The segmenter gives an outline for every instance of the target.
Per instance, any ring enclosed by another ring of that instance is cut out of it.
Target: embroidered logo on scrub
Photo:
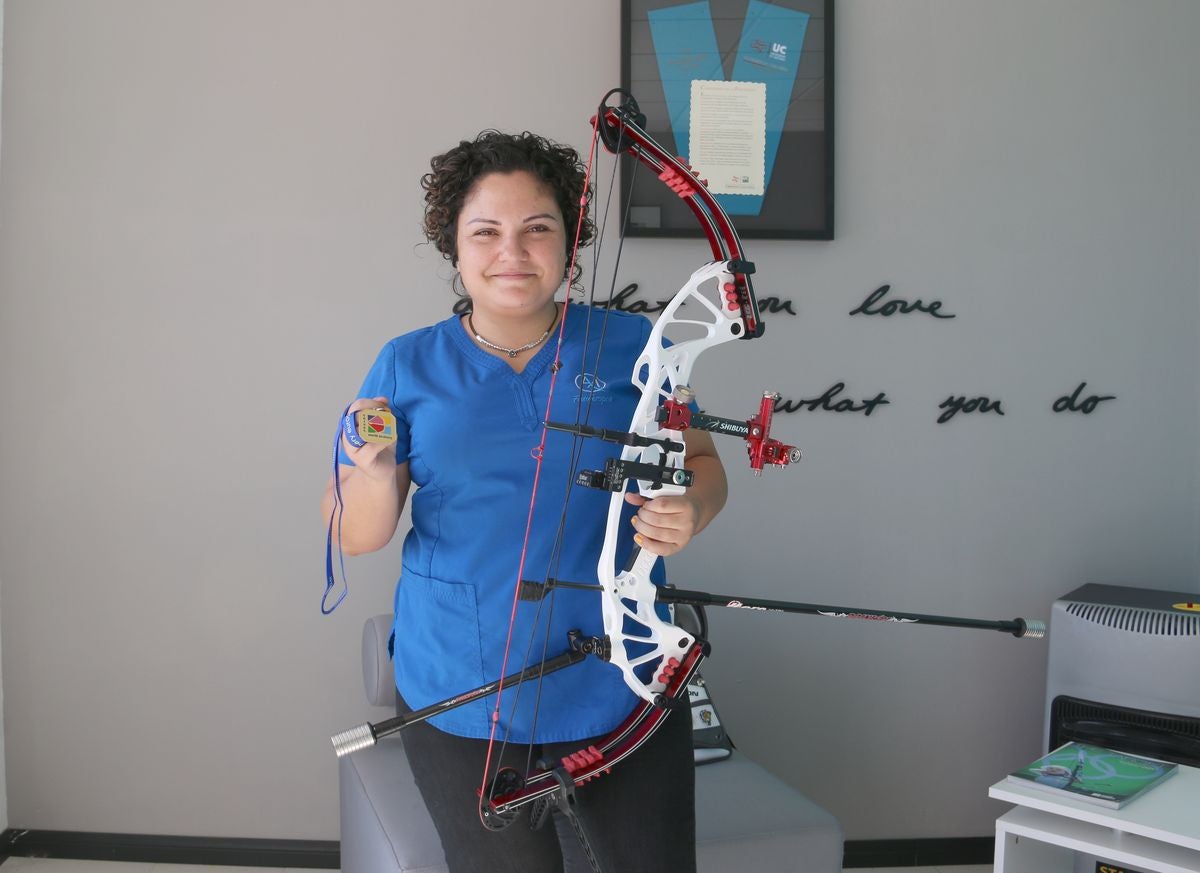
[[[613,398],[608,394],[604,393],[607,387],[607,383],[594,374],[584,373],[575,377],[574,384],[578,391],[573,400],[574,402],[603,403],[611,402]]]

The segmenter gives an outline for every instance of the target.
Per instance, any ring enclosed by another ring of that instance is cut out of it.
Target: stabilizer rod
[[[496,680],[459,695],[412,712],[376,723],[367,723],[332,736],[331,741],[338,758],[376,744],[378,740],[412,725],[494,693],[501,685],[510,686],[556,672],[587,658],[589,651],[582,647],[572,649],[542,664],[536,664],[500,680]]]
[[[656,599],[661,602],[816,615],[828,617],[904,623],[916,623],[972,629],[987,629],[1010,633],[1015,637],[1044,638],[1047,628],[1043,621],[1019,618],[997,621],[813,604],[715,594],[698,591],[673,588],[659,588]]]
[[[1018,638],[1042,639],[1046,634],[1046,623],[1040,620],[1018,618],[997,621],[955,617],[803,603],[717,594],[671,587],[658,587],[656,591],[656,600],[660,602],[790,613],[897,623],[915,623],[972,629],[994,630],[1009,633]],[[598,585],[552,580],[549,585],[525,580],[521,584],[521,600],[541,600],[550,588],[556,587],[599,591]]]

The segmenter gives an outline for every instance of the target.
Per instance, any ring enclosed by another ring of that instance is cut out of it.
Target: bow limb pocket
[[[425,575],[405,567],[395,596],[394,639],[394,671],[397,688],[411,708],[419,709],[473,689],[496,677],[484,677],[479,612],[475,587],[469,583],[450,582]],[[443,730],[462,735],[487,737],[489,722],[489,697],[435,717],[431,723]]]

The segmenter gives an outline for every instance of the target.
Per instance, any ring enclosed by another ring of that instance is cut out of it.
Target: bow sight
[[[783,467],[801,460],[801,450],[769,436],[777,393],[764,391],[758,412],[748,420],[737,420],[693,412],[688,404],[694,399],[694,392],[687,386],[679,385],[657,410],[654,420],[666,431],[681,433],[689,428],[739,437],[745,440],[751,468],[758,476],[766,464]],[[627,481],[632,479],[651,483],[651,492],[665,485],[690,486],[694,478],[691,470],[667,466],[672,453],[682,453],[686,447],[683,443],[668,437],[652,437],[636,433],[593,428],[586,425],[546,421],[545,425],[548,429],[639,448],[655,447],[661,450],[655,463],[613,458],[608,460],[603,471],[584,470],[577,475],[576,484],[615,492],[623,490]]]

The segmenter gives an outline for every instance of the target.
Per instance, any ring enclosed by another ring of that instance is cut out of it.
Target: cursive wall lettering
[[[834,402],[837,397],[845,388],[845,382],[837,382],[817,398],[797,400],[778,399],[774,405],[775,412],[792,413],[805,409],[809,411],[822,411],[842,413],[851,412],[869,416],[877,407],[891,403],[884,392],[880,392],[873,398],[864,400],[858,403],[848,398]]]
[[[937,420],[939,424],[946,423],[960,412],[964,414],[978,412],[982,413],[993,412],[999,415],[1004,416],[1000,400],[994,401],[987,397],[981,396],[969,399],[964,396],[956,396],[952,395],[940,404],[938,408],[945,410]]]
[[[633,298],[638,289],[637,283],[630,283],[613,296],[610,301],[598,301],[595,305],[600,308],[608,308],[626,312],[652,315],[662,312],[670,302],[670,299],[650,302]],[[787,313],[793,316],[797,315],[791,300],[783,300],[777,297],[763,297],[758,300],[760,311],[769,314]]]
[[[898,313],[903,314],[908,314],[915,311],[925,313],[939,319],[946,319],[955,318],[956,314],[940,313],[942,302],[937,299],[926,304],[919,298],[910,303],[903,299],[898,297],[891,299],[874,309],[870,308],[886,296],[891,289],[890,284],[884,284],[871,293],[860,306],[850,311],[851,317],[858,314],[869,315],[879,315],[888,317]]]
[[[596,306],[600,308],[609,308],[631,313],[654,314],[662,312],[671,300],[662,300],[654,302],[632,299],[638,288],[637,283],[630,283],[607,301],[596,301]]]
[[[1052,405],[1054,413],[1071,412],[1080,412],[1086,415],[1091,414],[1101,402],[1114,399],[1116,395],[1090,395],[1080,403],[1077,403],[1087,383],[1082,381],[1072,394],[1059,397]]]
[[[797,316],[796,312],[792,307],[792,300],[782,300],[777,297],[769,296],[767,297],[759,298],[759,307],[761,312],[765,312],[773,315],[785,312],[793,316]]]

